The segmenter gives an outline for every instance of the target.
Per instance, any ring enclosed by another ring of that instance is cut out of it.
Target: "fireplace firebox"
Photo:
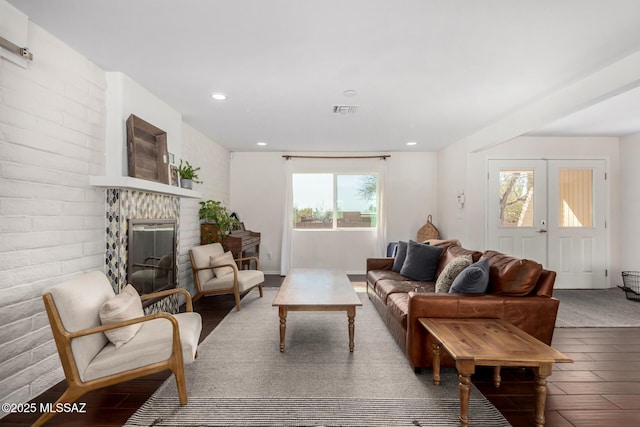
[[[176,228],[177,221],[173,219],[129,219],[128,236],[128,255],[127,282],[133,285],[140,295],[156,292],[176,287],[177,270],[176,265],[176,249],[177,245]]]

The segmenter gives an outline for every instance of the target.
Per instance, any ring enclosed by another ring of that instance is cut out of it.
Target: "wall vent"
[[[334,105],[333,108],[333,113],[338,114],[343,114],[341,115],[348,114],[353,114],[357,111],[358,107],[357,105]]]

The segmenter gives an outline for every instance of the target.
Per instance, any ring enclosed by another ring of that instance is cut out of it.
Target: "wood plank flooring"
[[[553,375],[548,378],[548,391],[546,407],[546,425],[551,427],[640,425],[640,328],[557,328],[552,345],[575,360],[574,364],[555,364]],[[79,401],[86,402],[87,412],[83,414],[58,414],[46,425],[53,426],[120,426],[152,395],[168,376],[166,372],[95,391],[84,396]],[[472,381],[515,427],[534,426],[533,376],[529,370],[519,369],[502,369],[502,385],[496,389],[492,381],[492,368],[479,368]],[[235,304],[231,295],[204,297],[193,306],[203,317],[202,340],[213,330]],[[31,414],[12,414],[0,420],[0,426],[30,426],[38,417]],[[36,404],[53,402],[62,394],[66,383],[61,382],[33,400]],[[269,277],[266,286],[279,286],[279,276]]]

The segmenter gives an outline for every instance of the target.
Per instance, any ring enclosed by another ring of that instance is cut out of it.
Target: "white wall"
[[[202,168],[200,178],[205,182],[193,188],[207,198],[229,201],[229,155],[227,150],[182,121],[179,113],[121,73],[107,73],[36,25],[28,23],[28,45],[34,56],[33,62],[0,60],[0,401],[10,403],[27,402],[64,378],[41,297],[43,290],[79,274],[105,268],[105,189],[89,185],[89,177],[105,175],[118,176],[127,175],[124,121],[132,112],[168,131],[168,150]],[[199,242],[198,199],[181,199],[180,262],[180,286],[194,290],[187,250]],[[120,81],[115,91],[108,94],[107,75]],[[3,13],[0,17],[0,29],[13,17]],[[107,171],[108,158],[115,153],[111,171]],[[13,7],[0,0],[0,10]]]
[[[619,195],[621,208],[620,216],[619,265],[621,271],[629,270],[640,271],[640,230],[640,193],[637,188],[640,181],[640,135],[629,136],[620,139],[620,191]],[[620,280],[616,284],[622,284]]]
[[[181,157],[182,123],[182,117],[177,111],[126,75],[120,72],[107,72],[106,76],[107,86],[107,94],[106,163],[106,175],[111,176],[128,176],[126,133],[126,121],[132,113],[167,133],[167,152],[175,154],[175,163],[178,164]]]
[[[103,269],[105,261],[105,190],[89,186],[89,176],[105,174],[105,72],[34,24],[28,24],[28,45],[35,58],[23,68],[5,59],[0,59],[0,402],[26,402],[63,378],[62,371],[41,299],[42,291],[52,285],[86,271]],[[0,22],[10,17],[0,14]]]
[[[247,228],[261,233],[261,266],[266,273],[276,274],[280,272],[282,227],[284,211],[285,163],[281,153],[234,153],[231,162],[231,209],[237,212]],[[388,219],[387,236],[389,241],[415,239],[418,229],[425,223],[428,214],[432,214],[437,226],[436,181],[437,173],[435,153],[392,153],[390,158],[386,160],[386,176],[388,203]],[[292,267],[319,267],[338,268],[351,273],[364,273],[366,257],[375,255],[377,247],[371,233],[360,231],[314,231],[298,231],[293,235],[294,256]],[[333,160],[321,167],[327,169],[338,168],[343,171],[349,169],[349,160]],[[289,160],[301,164],[299,159]],[[312,153],[318,155],[333,153]],[[364,155],[374,153],[358,153]]]
[[[486,211],[487,159],[495,158],[601,158],[606,160],[608,176],[607,186],[608,208],[610,276],[614,286],[620,275],[620,250],[619,237],[621,230],[621,217],[624,213],[620,205],[620,158],[618,138],[596,137],[520,137],[477,153],[471,153],[460,143],[445,148],[438,153],[439,179],[441,186],[439,197],[439,215],[442,219],[442,231],[449,237],[459,238],[466,247],[484,249],[486,221]],[[463,182],[466,200],[465,206],[462,210],[457,207],[455,193]]]
[[[182,123],[182,151],[189,162],[195,167],[200,167],[199,180],[204,181],[200,184],[194,183],[194,190],[200,192],[203,200],[212,199],[228,202],[230,191],[229,181],[230,171],[229,151],[186,123]],[[190,198],[180,198],[180,240],[179,269],[179,280],[180,286],[190,291],[192,295],[196,292],[188,253],[190,248],[200,245],[200,223],[198,215],[199,206],[199,200]]]

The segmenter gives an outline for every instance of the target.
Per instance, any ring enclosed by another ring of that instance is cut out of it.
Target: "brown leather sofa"
[[[520,259],[494,251],[481,252],[466,249],[457,244],[448,242],[437,246],[444,248],[438,262],[436,279],[450,260],[461,255],[471,255],[474,262],[483,257],[489,260],[489,284],[486,294],[465,294],[435,293],[435,282],[425,282],[415,281],[391,270],[395,258],[367,258],[367,293],[391,333],[405,353],[410,364],[417,372],[423,367],[431,367],[431,339],[417,320],[422,317],[443,318],[502,318],[545,343],[550,345],[554,330],[559,301],[552,296],[556,273],[545,269],[534,261]],[[442,366],[454,366],[453,362],[443,351]]]

